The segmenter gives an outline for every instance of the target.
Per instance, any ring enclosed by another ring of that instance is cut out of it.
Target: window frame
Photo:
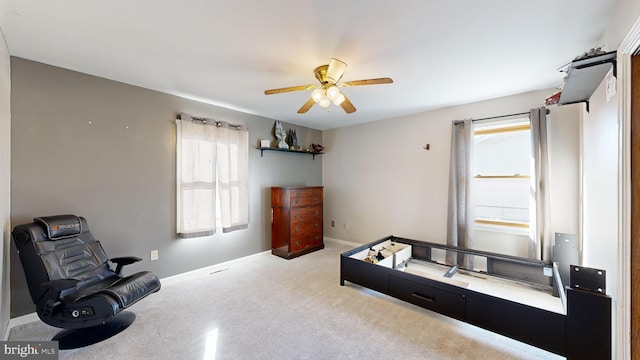
[[[529,228],[529,223],[525,223],[506,221],[482,219],[475,217],[474,222],[479,230],[515,233],[519,234],[523,232],[528,232]],[[474,147],[475,145],[475,137],[481,135],[487,135],[521,131],[531,131],[531,125],[528,118],[526,124],[514,119],[516,123],[513,125],[506,124],[503,126],[498,126],[494,128],[487,128],[474,130]],[[528,178],[532,177],[529,175],[522,175],[518,174],[508,175],[484,175],[478,174],[473,177],[474,179],[505,179]]]

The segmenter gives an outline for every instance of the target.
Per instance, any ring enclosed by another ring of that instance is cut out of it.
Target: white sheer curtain
[[[547,119],[548,109],[544,107],[530,110],[530,115],[532,143],[532,158],[530,209],[529,246],[529,257],[533,259],[544,260],[552,260],[552,250],[551,236],[549,228],[549,189],[548,166],[548,150]]]
[[[247,228],[249,219],[248,192],[248,131],[246,127],[231,125],[224,122],[205,119],[207,121],[195,120],[188,114],[183,113],[180,120],[176,121],[177,134],[176,201],[176,223],[178,236],[187,238],[213,235],[218,224],[224,232]],[[216,214],[217,206],[220,210],[220,214]],[[215,223],[218,218],[221,224]]]
[[[475,218],[471,199],[472,193],[474,132],[472,119],[453,122],[452,129],[451,151],[449,185],[447,236],[447,244],[463,248],[473,248],[474,225]],[[472,268],[471,259],[460,254],[456,260],[451,253],[447,253],[447,262],[452,265],[456,264],[468,269]]]
[[[248,130],[222,123],[217,129],[217,155],[218,193],[220,198],[221,224],[223,232],[227,232],[247,228],[249,220],[248,177]]]

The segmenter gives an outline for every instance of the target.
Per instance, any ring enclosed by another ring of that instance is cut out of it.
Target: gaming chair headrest
[[[55,240],[78,236],[82,231],[82,221],[78,216],[72,215],[58,215],[52,216],[34,218],[34,222],[42,224],[46,228],[48,237],[51,240]]]

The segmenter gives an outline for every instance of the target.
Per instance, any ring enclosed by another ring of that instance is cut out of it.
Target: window
[[[528,118],[513,120],[476,124],[474,134],[473,202],[475,207],[475,221],[478,225],[483,224],[494,228],[498,227],[521,228],[527,229],[529,224],[531,161],[531,132]]]
[[[541,107],[529,111],[529,117],[516,121],[512,115],[501,116],[513,119],[488,122],[484,119],[474,121],[470,119],[452,122],[452,131],[447,228],[447,244],[463,248],[483,250],[547,261],[551,259],[552,238],[549,227],[549,203],[547,119],[548,109]],[[464,259],[455,261],[462,267],[471,265]]]
[[[221,228],[224,233],[248,227],[249,202],[248,195],[248,130],[244,127],[207,119],[196,119],[186,114],[181,114],[181,120],[176,122],[177,127],[176,202],[176,220],[177,232],[180,237],[196,237],[212,235],[217,228]]]

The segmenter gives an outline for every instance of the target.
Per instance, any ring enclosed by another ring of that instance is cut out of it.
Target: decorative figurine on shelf
[[[317,152],[317,153],[321,152],[324,148],[322,145],[318,144],[311,144],[313,152]]]
[[[283,127],[280,121],[278,119],[275,123],[274,128],[274,133],[277,140],[277,147],[279,148],[288,149],[289,147],[286,142],[286,132]]]
[[[289,148],[292,150],[300,150],[300,146],[298,144],[296,130],[292,128],[290,129],[289,130],[288,136],[288,140]]]

